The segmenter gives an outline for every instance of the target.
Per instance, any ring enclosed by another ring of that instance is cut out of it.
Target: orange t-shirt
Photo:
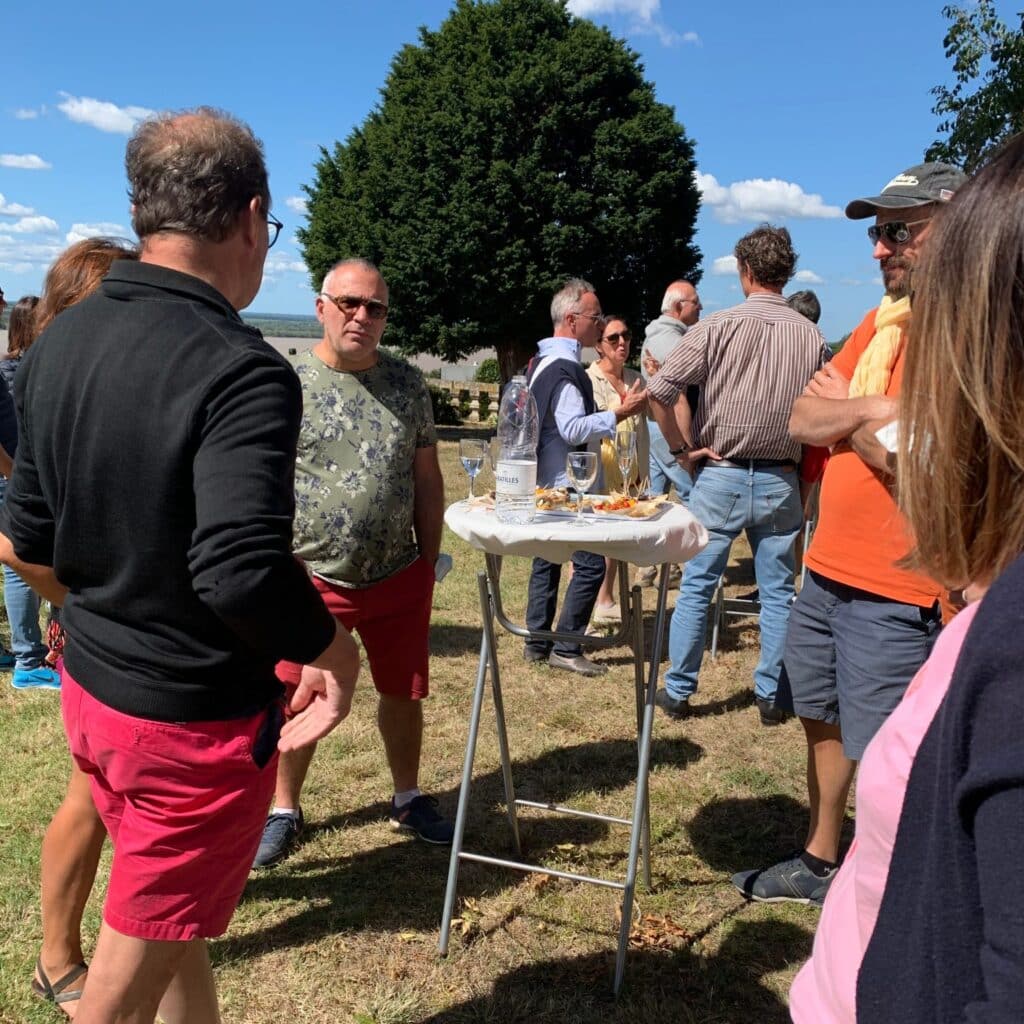
[[[892,600],[928,608],[944,593],[938,584],[922,574],[902,569],[895,564],[912,549],[912,540],[907,523],[897,507],[892,493],[883,476],[868,465],[843,440],[834,447],[822,480],[818,521],[805,561],[809,568],[825,577]],[[871,310],[855,330],[833,362],[836,369],[848,379],[852,378],[857,363],[873,336],[876,310]],[[898,398],[903,374],[905,345],[901,345],[885,396]]]

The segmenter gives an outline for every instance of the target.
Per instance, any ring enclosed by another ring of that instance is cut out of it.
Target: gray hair
[[[674,281],[667,289],[662,300],[660,311],[662,313],[669,313],[677,303],[686,301],[689,296],[683,290],[681,286],[686,285],[695,291],[695,289],[689,282],[681,281]]]
[[[583,295],[587,293],[596,293],[594,286],[582,278],[571,278],[564,283],[560,290],[556,292],[552,300],[550,310],[553,327],[558,327],[570,313],[577,312],[577,307]]]
[[[333,264],[324,276],[321,288],[321,293],[328,292],[328,283],[334,273],[341,268],[351,266],[355,266],[372,273],[376,273],[383,281],[387,290],[387,284],[382,275],[378,267],[370,261],[363,258],[354,257],[340,260]]]

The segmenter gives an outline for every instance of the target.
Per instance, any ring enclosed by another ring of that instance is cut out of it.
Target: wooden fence
[[[465,418],[468,422],[475,423],[484,422],[492,415],[497,416],[499,400],[499,384],[429,379],[427,383],[433,388],[449,394],[454,404],[460,408],[468,404],[468,414]]]

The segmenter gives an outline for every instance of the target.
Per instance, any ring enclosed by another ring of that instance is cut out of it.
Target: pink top
[[[829,888],[815,937],[812,955],[796,977],[790,991],[790,1013],[795,1024],[854,1024],[856,1019],[855,998],[857,976],[878,915],[911,766],[919,746],[946,693],[964,639],[979,604],[974,603],[959,613],[939,635],[929,659],[914,677],[901,702],[869,743],[860,766],[856,792],[856,835],[841,868]]]

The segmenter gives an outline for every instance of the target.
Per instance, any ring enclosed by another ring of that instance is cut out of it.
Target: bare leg
[[[298,810],[301,790],[316,749],[316,743],[280,754],[278,765],[274,805]]]
[[[422,701],[400,698],[380,694],[378,706],[378,727],[384,742],[386,755],[391,772],[395,792],[403,792],[417,787],[423,728]]]
[[[187,943],[188,950],[159,1005],[159,1015],[164,1024],[220,1024],[214,980],[206,940],[197,939]]]
[[[847,800],[857,763],[847,758],[843,752],[839,726],[801,717],[808,745],[807,780],[811,814],[805,850],[812,855],[828,862],[837,862],[841,830],[845,814]]]
[[[215,999],[209,1003],[212,983],[196,972],[194,942],[169,942],[144,940],[123,935],[104,923],[101,929],[82,999],[75,1019],[80,1024],[153,1024],[162,998],[175,976],[188,959],[187,972],[196,992],[190,1008],[194,1024],[216,1024],[219,1020]],[[168,1018],[165,1024],[183,1024],[184,1018]]]
[[[81,941],[82,915],[93,885],[106,832],[93,803],[89,778],[73,763],[65,798],[51,820],[44,837],[41,854],[41,905],[43,940],[40,955],[43,969],[51,982],[57,982],[84,959]],[[77,1002],[69,1002],[61,1005],[71,1018],[75,1015]],[[69,988],[82,987],[77,983]]]
[[[616,604],[615,585],[618,563],[611,559],[605,558],[606,569],[605,575],[598,593],[595,607],[599,608],[612,606]]]

